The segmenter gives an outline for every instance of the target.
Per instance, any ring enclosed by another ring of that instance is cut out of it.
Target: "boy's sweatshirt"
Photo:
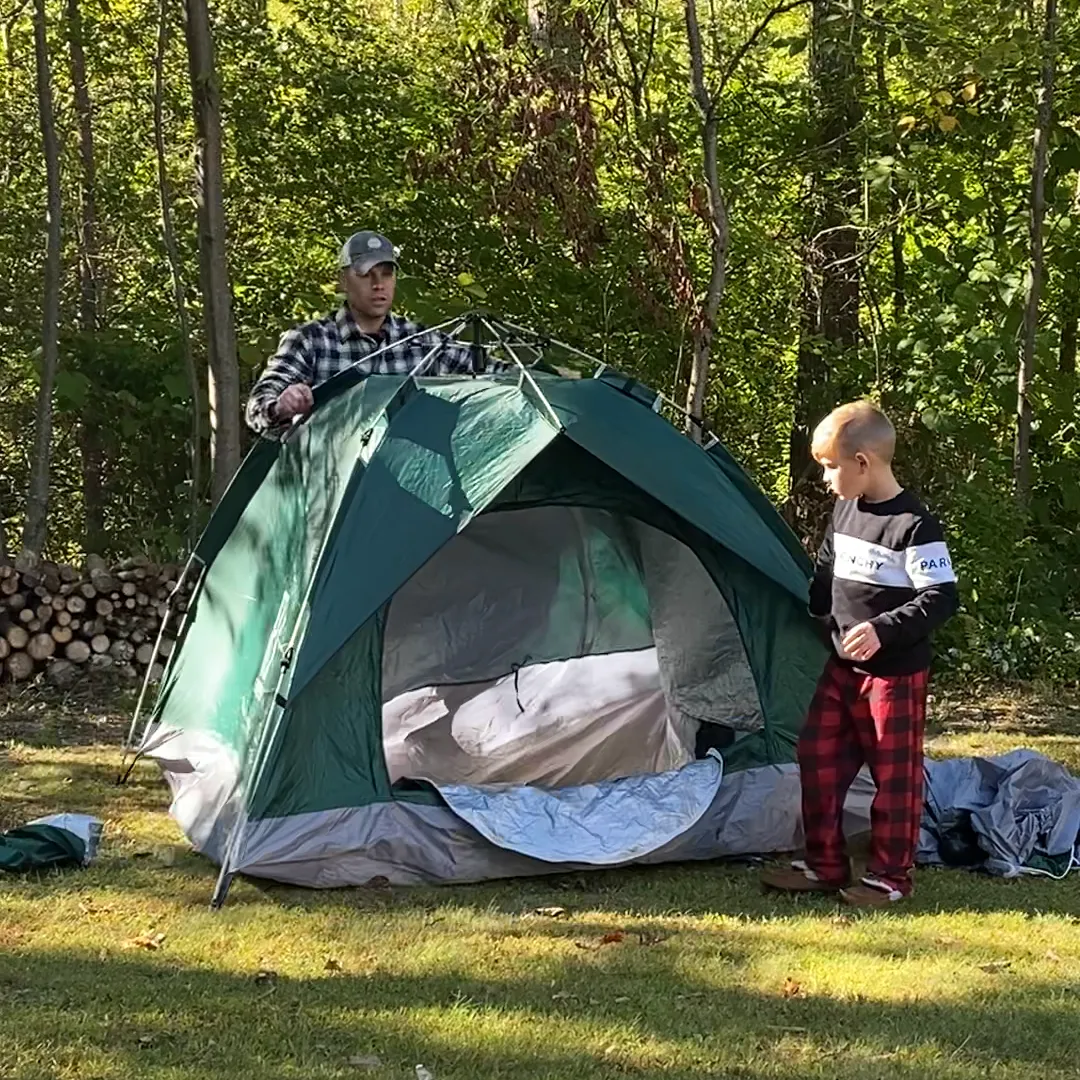
[[[959,603],[955,576],[941,526],[916,496],[904,490],[893,498],[881,503],[838,499],[819,554],[810,593],[810,612],[827,623],[838,659],[874,676],[910,674],[928,668],[931,660],[930,634],[956,612]],[[845,654],[840,642],[847,631],[866,620],[875,626],[882,647],[869,661],[857,663]]]

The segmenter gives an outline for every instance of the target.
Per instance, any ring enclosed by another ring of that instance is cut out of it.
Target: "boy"
[[[810,593],[810,611],[828,625],[833,651],[818,685],[798,747],[806,857],[787,868],[766,873],[764,886],[794,892],[839,892],[843,901],[856,906],[880,906],[909,896],[923,802],[922,745],[932,633],[953,615],[958,605],[956,581],[940,525],[916,497],[902,488],[891,471],[896,432],[884,413],[867,401],[837,407],[814,431],[812,453],[837,501],[819,555]],[[842,813],[847,790],[865,761],[878,788],[871,810],[871,849],[865,877],[852,885],[842,829]]]

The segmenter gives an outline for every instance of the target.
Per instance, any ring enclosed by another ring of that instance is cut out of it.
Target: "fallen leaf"
[[[616,931],[605,934],[600,940],[600,945],[605,945],[619,943],[623,942],[625,938],[625,934],[620,931]]]
[[[166,939],[166,935],[161,932],[151,934],[148,930],[148,932],[138,936],[125,942],[123,947],[126,949],[134,949],[141,948],[153,951],[160,950]]]
[[[621,996],[614,998],[614,1004],[622,1004],[629,1003],[631,999],[626,996]]]
[[[343,967],[340,961],[336,958],[330,957],[325,961],[324,970],[328,972],[343,972]]]
[[[255,984],[266,984],[273,983],[277,978],[277,972],[264,968],[258,971],[254,977]]]
[[[363,887],[370,889],[387,890],[391,888],[391,883],[387,877],[380,875],[376,875],[367,881]]]
[[[1061,962],[1061,958],[1056,952],[1052,950],[1048,950],[1045,957],[1048,961],[1056,963]]]
[[[781,990],[782,996],[788,999],[802,995],[803,991],[800,983],[789,977],[786,978]]]
[[[978,965],[979,970],[989,973],[998,973],[1007,969],[1012,966],[1012,960],[1000,959]]]
[[[376,1069],[381,1067],[382,1063],[381,1059],[376,1055],[355,1055],[348,1058],[347,1063],[351,1067],[366,1069]]]

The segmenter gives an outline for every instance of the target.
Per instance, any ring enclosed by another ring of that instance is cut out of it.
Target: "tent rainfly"
[[[507,371],[464,378],[343,374],[316,389],[315,411],[283,441],[260,440],[245,461],[187,564],[196,586],[154,706],[138,738],[135,713],[128,747],[159,762],[173,793],[172,813],[196,848],[222,867],[213,903],[220,906],[236,873],[320,887],[360,884],[381,875],[393,883],[460,882],[600,866],[707,858],[786,848],[799,828],[794,743],[825,655],[806,609],[809,561],[775,509],[719,443],[699,445],[661,416],[662,397],[600,364],[593,378],[556,374],[547,364],[560,345],[476,314],[459,321],[479,352],[517,363]]]

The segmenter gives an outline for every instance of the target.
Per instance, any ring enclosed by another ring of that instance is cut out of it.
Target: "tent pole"
[[[539,397],[545,407],[557,430],[563,430],[562,422],[539,386],[531,372],[514,351],[512,346],[506,341],[495,327],[485,318],[481,317],[483,322],[494,335],[520,369],[524,378]]]
[[[197,560],[205,569],[205,564],[193,550],[186,563],[180,577],[166,599],[166,609],[161,621],[155,642],[153,655],[147,665],[136,706],[124,746],[124,756],[121,766],[122,778],[128,751],[134,749],[134,738],[136,729],[149,687],[150,675],[153,665],[156,661],[165,630],[172,615],[174,602],[186,581],[192,567]]]
[[[374,352],[355,362],[344,370],[350,370],[362,363],[367,363],[393,348],[397,348],[406,343],[422,337],[442,331],[446,328],[453,326],[454,330],[446,334],[447,337],[455,336],[465,321],[460,317],[455,317],[444,321],[433,327],[427,328],[405,337],[397,341],[382,346]]]
[[[409,373],[409,378],[416,378],[430,362],[434,356],[444,348],[447,342],[445,338],[437,343]],[[448,334],[444,337],[449,338],[457,334],[465,324],[465,320],[461,319],[456,322],[452,334]]]

